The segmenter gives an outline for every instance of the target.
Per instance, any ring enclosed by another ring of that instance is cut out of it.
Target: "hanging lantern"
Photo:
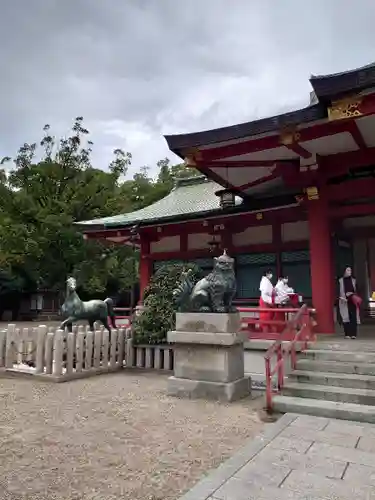
[[[225,189],[215,192],[215,195],[219,197],[220,201],[220,207],[223,208],[234,207],[235,205],[235,194],[232,190],[226,189]]]

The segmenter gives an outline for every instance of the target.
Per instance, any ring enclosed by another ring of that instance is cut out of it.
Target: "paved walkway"
[[[179,500],[354,500],[375,500],[375,425],[292,414],[286,414],[274,424],[270,424],[262,435],[254,439],[250,439],[241,450],[212,473],[207,476]]]

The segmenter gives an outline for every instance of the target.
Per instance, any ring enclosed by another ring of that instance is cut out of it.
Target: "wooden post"
[[[73,332],[69,332],[67,337],[67,341],[66,368],[67,374],[72,374],[73,372],[74,357],[76,350],[76,334]]]
[[[6,331],[5,329],[1,331],[0,332],[0,367],[5,367],[5,363],[6,343]]]
[[[153,352],[153,348],[149,347],[146,347],[145,352],[145,368],[153,368],[153,355],[152,357]]]
[[[37,341],[37,337],[38,331],[36,327],[33,327],[32,330],[31,334],[32,342],[29,342],[29,347],[27,361],[28,361],[32,362],[36,367],[36,357]]]
[[[20,335],[19,339],[15,347],[16,349],[16,354],[17,364],[21,365],[22,364],[23,364],[26,358],[27,342],[25,339],[28,337],[28,332],[29,334],[28,328],[24,328],[19,332],[23,331]]]
[[[36,373],[44,373],[45,359],[45,347],[47,332],[47,325],[40,325],[37,329],[37,335],[36,339],[37,344],[36,353]]]
[[[45,357],[46,369],[46,374],[52,374],[53,360],[53,353],[54,339],[55,333],[51,332],[48,332],[46,339],[45,349],[46,349]]]
[[[108,330],[103,330],[102,340],[102,367],[104,368],[108,368],[109,354],[109,334]]]
[[[110,354],[110,367],[115,369],[116,365],[116,359],[117,347],[118,331],[114,329],[111,333],[111,337]]]
[[[85,358],[84,369],[88,369],[92,368],[93,361],[94,341],[94,332],[93,332],[89,330],[86,335],[86,341]]]
[[[144,368],[145,366],[145,350],[143,347],[137,346],[136,349],[136,367],[139,368]]]
[[[135,362],[135,360],[133,344],[132,338],[130,338],[126,340],[126,367],[133,367]]]
[[[61,376],[63,373],[63,363],[64,341],[64,331],[60,329],[56,331],[54,339],[54,343],[53,364],[53,376]]]
[[[6,352],[5,367],[8,368],[13,368],[14,358],[14,348],[13,343],[15,339],[16,329],[16,325],[14,324],[8,324],[7,332],[6,345]]]
[[[83,367],[84,353],[85,334],[79,327],[77,335],[77,340],[76,361],[76,372],[82,372]]]
[[[155,346],[154,361],[154,368],[157,369],[161,369],[163,365],[162,350],[159,346]]]
[[[101,356],[102,336],[102,332],[101,330],[97,330],[95,331],[94,352],[94,365],[95,369],[99,369],[100,368]]]
[[[125,339],[126,329],[122,328],[119,330],[118,347],[118,358],[117,362],[119,366],[119,367],[123,367],[125,356]]]

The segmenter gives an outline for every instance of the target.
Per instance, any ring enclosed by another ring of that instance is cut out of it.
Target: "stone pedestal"
[[[176,330],[168,333],[168,342],[175,344],[174,353],[174,376],[168,379],[168,395],[191,398],[203,398],[227,401],[231,401],[245,397],[250,394],[251,380],[244,377],[244,349],[243,345],[247,338],[246,334],[239,333],[241,322],[239,313],[228,314],[200,313],[176,313]]]

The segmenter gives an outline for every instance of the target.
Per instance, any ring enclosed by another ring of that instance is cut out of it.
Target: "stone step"
[[[333,350],[309,349],[305,351],[303,356],[308,359],[314,359],[324,361],[332,361],[360,363],[375,363],[375,352],[367,352],[351,351],[341,350],[337,351]]]
[[[283,388],[282,394],[286,396],[324,400],[346,403],[353,403],[363,405],[375,405],[375,392],[374,390],[332,386],[303,384],[290,382],[287,382]]]
[[[321,342],[309,343],[309,348],[316,350],[321,350],[346,351],[353,351],[370,352],[375,353],[375,343],[367,340],[355,339],[357,340],[346,340],[344,339],[339,342],[333,341],[335,340]]]
[[[295,397],[277,395],[273,397],[273,403],[274,411],[282,413],[294,413],[346,420],[351,420],[363,422],[375,423],[375,406],[371,406],[349,403],[345,403]]]
[[[325,373],[312,371],[294,370],[287,376],[292,382],[297,381],[303,384],[326,385],[331,386],[375,390],[375,376],[367,375],[362,375],[342,373]]]
[[[318,360],[310,359],[298,359],[296,367],[299,370],[321,372],[354,374],[365,375],[370,375],[375,376],[375,363],[363,363],[322,361]]]

